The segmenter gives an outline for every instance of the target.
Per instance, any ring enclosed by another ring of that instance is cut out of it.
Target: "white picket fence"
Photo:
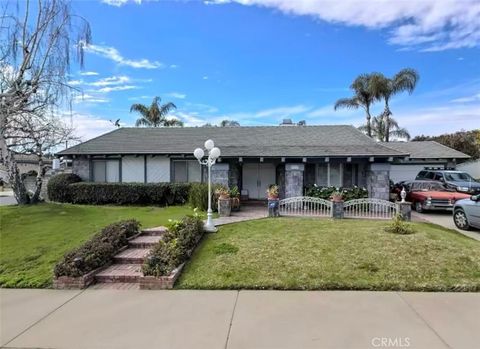
[[[380,219],[391,219],[397,214],[398,210],[397,205],[389,201],[379,199],[367,198],[362,199],[357,199],[351,200],[344,202],[344,218],[357,218]]]
[[[301,196],[302,197],[294,197],[280,200],[279,205],[279,214],[282,216],[310,216],[331,217],[332,213],[332,202],[330,201],[318,198]]]
[[[350,218],[383,219],[392,219],[398,212],[397,204],[384,200],[369,198],[358,199],[350,200],[343,203],[343,218]],[[319,198],[302,196],[284,199],[279,201],[279,216],[306,216],[329,217],[333,217],[333,202]]]

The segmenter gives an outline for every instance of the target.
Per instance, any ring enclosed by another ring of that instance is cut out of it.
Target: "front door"
[[[241,189],[248,190],[248,194],[250,199],[262,199],[266,198],[266,191],[269,185],[275,184],[276,180],[276,175],[275,168],[274,164],[268,163],[244,163],[243,168],[242,182],[243,186]]]

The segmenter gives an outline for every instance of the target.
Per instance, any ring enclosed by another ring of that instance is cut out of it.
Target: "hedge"
[[[196,208],[203,211],[207,211],[208,207],[208,183],[191,183],[188,199],[188,202],[191,207]],[[224,186],[220,184],[212,184],[211,191],[212,189],[212,210],[215,211],[217,210],[217,196],[214,194],[216,189]]]
[[[83,276],[91,271],[108,264],[112,262],[113,258],[121,248],[128,245],[127,239],[139,233],[140,222],[133,220],[126,220],[114,223],[104,228],[81,246],[65,254],[62,260],[54,267],[54,274],[57,278],[61,276],[76,277]]]
[[[157,277],[169,275],[172,271],[187,260],[200,240],[203,234],[203,225],[202,218],[197,215],[184,217],[181,221],[175,221],[169,226],[169,230],[159,242],[151,251],[145,259],[142,269],[144,274]]]
[[[78,175],[70,173],[56,175],[49,179],[47,186],[47,191],[49,200],[57,202],[71,202],[71,198],[69,185],[73,183],[81,182],[81,179]]]
[[[346,201],[355,199],[368,198],[368,193],[367,189],[360,187],[355,186],[352,188],[340,188],[332,186],[328,187],[322,187],[314,185],[305,189],[305,195],[311,197],[322,198],[320,199],[330,200],[333,193],[338,192],[342,192],[343,200]]]

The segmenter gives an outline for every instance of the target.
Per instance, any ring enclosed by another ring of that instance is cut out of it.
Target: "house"
[[[376,142],[353,127],[344,125],[314,126],[295,125],[291,126],[154,128],[121,128],[62,151],[56,155],[73,160],[72,171],[86,181],[107,182],[201,182],[206,180],[206,171],[193,156],[193,149],[202,146],[207,139],[212,139],[221,151],[221,156],[212,170],[212,181],[232,187],[236,185],[251,199],[264,199],[267,187],[275,183],[279,185],[281,197],[303,196],[305,186],[311,185],[347,187],[362,186],[367,188],[371,197],[388,200],[390,173],[393,164],[401,163],[411,155],[409,151],[390,147]]]
[[[383,142],[381,144],[392,149],[409,154],[408,158],[398,158],[393,161],[390,170],[390,179],[396,183],[402,181],[415,179],[417,174],[426,167],[441,168],[450,168],[455,169],[458,163],[468,160],[470,156],[434,141],[417,141],[413,142]]]

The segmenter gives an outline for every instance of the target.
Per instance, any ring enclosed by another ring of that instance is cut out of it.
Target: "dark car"
[[[406,200],[412,203],[412,205],[417,212],[422,212],[425,210],[452,210],[456,201],[470,197],[470,195],[464,193],[460,193],[448,188],[445,184],[437,181],[433,181],[415,180],[417,181],[405,182],[404,184],[405,190],[407,193]]]
[[[430,180],[439,181],[446,184],[445,185],[449,188],[456,190],[456,191],[471,194],[480,194],[480,183],[475,180],[472,176],[465,172],[452,170],[432,170],[426,169],[421,171],[420,171],[416,177],[416,180]]]

